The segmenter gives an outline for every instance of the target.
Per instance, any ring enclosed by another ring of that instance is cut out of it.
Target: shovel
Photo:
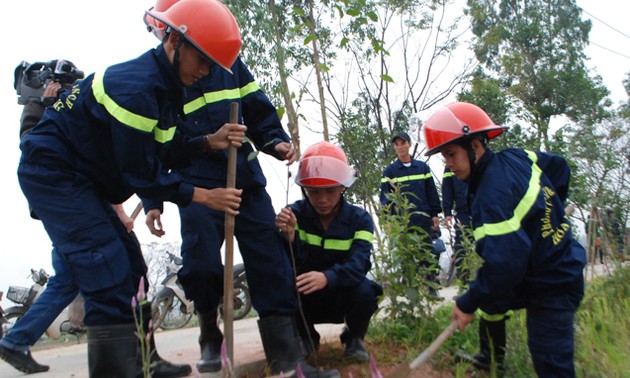
[[[412,371],[428,361],[430,358],[441,346],[455,331],[458,327],[458,320],[453,320],[449,326],[445,329],[442,332],[413,362],[398,365],[392,372],[385,376],[385,378],[407,378]]]
[[[233,286],[233,263],[234,235],[235,219],[234,215],[225,213],[225,243],[226,247],[224,273],[224,311],[223,315],[224,325],[224,336],[226,344],[227,354],[230,361],[234,361],[233,356],[233,349],[234,345],[233,338],[233,307],[234,301]],[[237,154],[236,147],[230,144],[228,148],[227,188],[235,188],[236,172],[236,164]],[[238,123],[239,102],[232,102],[230,109],[230,123]]]

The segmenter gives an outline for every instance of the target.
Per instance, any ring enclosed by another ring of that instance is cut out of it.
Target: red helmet
[[[192,45],[208,58],[229,72],[231,67],[238,55],[242,44],[239,27],[235,18],[228,8],[218,0],[181,0],[171,4],[169,8],[162,11],[155,9],[146,11],[145,21],[149,26],[154,25],[157,29],[162,24],[178,32]],[[163,1],[159,5],[168,5],[168,1]],[[155,20],[147,22],[147,17]],[[164,28],[162,28],[162,38]]]
[[[146,12],[144,16],[144,21],[147,26],[147,29],[151,32],[161,41],[164,39],[165,32],[167,25],[160,21],[152,17]],[[163,12],[167,10],[174,4],[180,0],[157,0],[155,6],[150,8],[149,11],[158,12]]]
[[[323,188],[329,188],[341,186],[350,187],[356,179],[355,170],[349,166],[346,155],[340,147],[336,146],[329,142],[323,141],[310,146],[304,153],[300,161],[297,175],[295,179],[296,184],[302,187]]]
[[[464,102],[454,102],[437,111],[424,123],[423,127],[427,149],[426,155],[432,155],[439,152],[440,148],[444,146],[455,142],[463,138],[478,134],[485,133],[490,140],[500,134],[509,127],[496,125],[482,109],[475,105]]]

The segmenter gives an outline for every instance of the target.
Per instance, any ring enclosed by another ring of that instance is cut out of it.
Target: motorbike
[[[29,309],[43,291],[50,275],[43,269],[38,270],[32,269],[30,276],[34,283],[30,288],[15,286],[9,286],[6,297],[17,305],[8,308],[2,312],[0,337],[8,333],[15,323],[26,314]],[[62,333],[69,333],[79,337],[87,332],[82,320],[83,316],[83,299],[79,294],[67,309],[62,312],[46,331],[46,335],[53,339],[59,339]]]
[[[9,286],[6,296],[6,298],[15,303],[17,305],[8,308],[4,311],[2,323],[2,337],[9,332],[9,331],[18,320],[24,316],[24,315],[43,291],[49,276],[43,268],[39,270],[31,269],[31,273],[30,276],[34,283],[30,288],[17,286]]]
[[[189,322],[194,313],[194,303],[186,298],[183,288],[178,279],[177,274],[183,263],[182,258],[167,251],[166,253],[169,261],[166,267],[166,276],[161,283],[163,286],[155,296],[152,302],[152,317],[154,329],[161,328],[165,330],[181,328]],[[238,320],[243,318],[248,315],[252,308],[251,297],[246,281],[245,269],[243,264],[238,264],[234,266],[234,320]],[[223,317],[223,301],[221,301],[219,307],[219,314]]]

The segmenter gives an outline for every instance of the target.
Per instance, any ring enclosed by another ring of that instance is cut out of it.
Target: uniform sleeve
[[[452,211],[454,199],[454,192],[455,192],[453,184],[453,173],[447,168],[446,168],[443,175],[442,184],[442,207],[445,216],[452,216]]]
[[[185,206],[191,202],[194,190],[193,186],[182,182],[177,175],[171,172],[160,157],[177,155],[175,151],[167,148],[177,147],[185,150],[185,142],[179,142],[174,146],[166,146],[172,141],[168,139],[169,132],[174,131],[177,125],[159,125],[161,110],[157,98],[148,91],[133,94],[110,99],[118,108],[116,115],[107,114],[106,117],[109,121],[114,149],[114,156],[117,162],[121,173],[128,184],[139,196],[156,200],[173,202],[178,205]],[[146,125],[154,122],[152,128]]]
[[[560,156],[548,153],[538,151],[536,154],[537,156],[537,164],[548,178],[551,182],[558,196],[563,203],[565,202],[568,196],[570,178],[571,174],[570,167],[564,158]]]
[[[323,272],[326,276],[328,280],[328,286],[331,288],[352,287],[357,285],[365,279],[367,273],[371,267],[371,255],[373,247],[373,239],[374,225],[370,215],[363,211],[362,216],[355,221],[356,226],[349,254],[349,258],[343,263],[338,263]]]
[[[526,274],[531,252],[532,242],[522,226],[518,229],[501,235],[486,235],[477,241],[476,247],[484,261],[483,265],[478,271],[475,280],[471,282],[469,290],[457,299],[457,306],[466,313],[471,313],[484,304],[500,303],[513,297],[513,290],[522,281]],[[517,206],[510,190],[496,188],[493,192],[484,193],[482,198],[476,201],[474,206],[475,228],[498,223],[503,220],[509,219],[513,216],[512,210]],[[478,215],[480,221],[476,220]]]
[[[281,160],[283,159],[275,152],[275,145],[281,142],[290,142],[290,138],[283,128],[276,109],[267,96],[254,80],[253,76],[245,65],[239,58],[240,66],[238,71],[240,83],[244,83],[241,90],[250,91],[242,99],[242,111],[244,123],[248,128],[247,134],[258,149]]]

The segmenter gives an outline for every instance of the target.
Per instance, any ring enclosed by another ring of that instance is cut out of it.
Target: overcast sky
[[[156,45],[158,41],[145,29],[142,19],[144,10],[153,5],[153,1],[125,0],[112,0],[97,2],[81,0],[61,0],[55,1],[31,0],[27,2],[8,1],[3,3],[4,12],[5,50],[0,61],[0,95],[5,136],[0,139],[0,149],[3,160],[0,166],[3,184],[4,210],[0,219],[3,250],[0,265],[0,291],[6,292],[9,285],[30,286],[31,281],[27,278],[31,268],[44,268],[52,274],[50,259],[50,242],[40,222],[29,219],[27,204],[17,182],[16,171],[19,159],[19,122],[22,106],[17,104],[17,96],[13,87],[13,70],[23,60],[30,62],[50,60],[60,58],[74,62],[78,68],[88,73],[104,69],[109,65],[135,58]],[[630,11],[630,3],[626,1],[610,0],[590,1],[578,0],[578,5],[601,21],[594,19],[591,40],[587,53],[591,59],[588,65],[602,76],[605,84],[611,91],[615,103],[627,99],[621,83],[626,72],[630,71],[630,29],[626,18]],[[261,158],[276,209],[286,204],[286,185],[287,169],[283,164],[268,158]],[[166,241],[179,240],[179,221],[176,208],[168,206],[166,212],[173,216],[165,217]],[[160,240],[148,234],[141,215],[136,223],[137,234],[143,244]],[[299,190],[292,184],[288,201],[295,201],[299,196]],[[124,205],[130,213],[139,200],[134,197]],[[3,299],[2,308],[10,307],[11,303]],[[584,18],[593,18],[585,13]]]

